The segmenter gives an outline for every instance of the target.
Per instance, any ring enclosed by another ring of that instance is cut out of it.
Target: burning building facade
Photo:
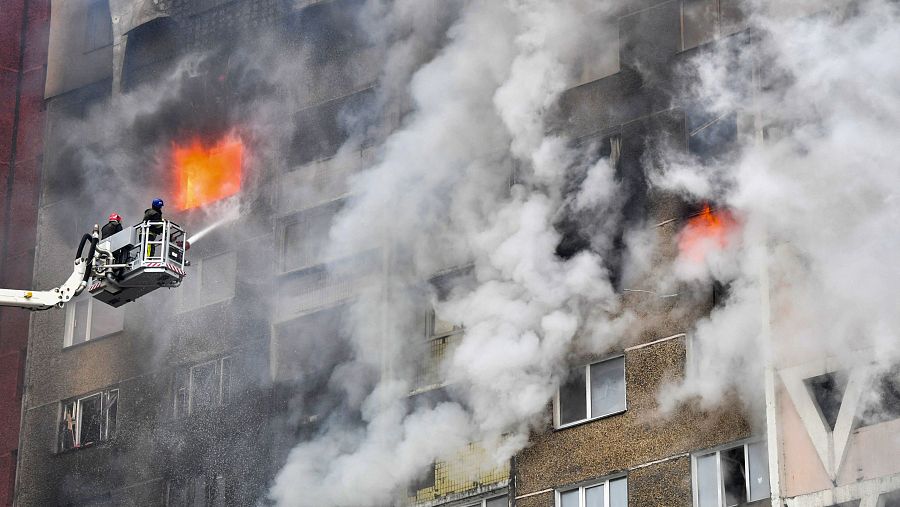
[[[767,55],[758,5],[724,0],[613,2],[567,1],[545,8],[530,2],[474,6],[467,2],[214,0],[184,1],[69,0],[52,3],[45,89],[46,128],[33,286],[51,286],[63,277],[76,238],[113,210],[136,222],[152,197],[166,197],[165,216],[196,233],[185,285],[115,310],[88,298],[31,317],[15,484],[16,505],[368,505],[574,507],[776,505],[889,507],[900,500],[896,370],[872,368],[873,348],[841,355],[781,335],[797,317],[783,300],[792,293],[781,258],[803,258],[756,228],[731,198],[678,190],[677,167],[741,166],[747,146],[774,144],[786,127],[752,107],[726,108],[702,95],[719,76],[694,62],[724,61],[725,88],[767,90],[791,87],[747,55]],[[758,325],[756,358],[732,362],[741,346],[708,338],[729,310]],[[753,238],[778,261],[752,284],[729,270],[727,255]],[[863,14],[811,5],[776,14],[783,19],[852,19]],[[749,293],[762,302],[747,309],[736,302]]]

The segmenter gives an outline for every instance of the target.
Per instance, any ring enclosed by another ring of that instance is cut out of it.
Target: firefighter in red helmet
[[[101,239],[104,239],[114,234],[123,230],[123,228],[121,224],[122,220],[121,216],[114,212],[109,215],[108,219],[108,223],[103,226],[101,230]]]

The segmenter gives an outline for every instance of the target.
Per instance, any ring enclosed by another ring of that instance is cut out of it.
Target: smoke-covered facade
[[[866,181],[834,193],[835,183],[860,164],[889,163],[885,141],[900,129],[868,103],[848,62],[858,63],[886,117],[897,102],[890,86],[900,69],[863,58],[892,47],[898,6],[886,1],[840,3],[709,0],[585,0],[476,2],[429,0],[64,0],[52,2],[45,97],[46,119],[34,286],[50,288],[66,277],[76,239],[113,210],[136,224],[153,197],[165,198],[164,216],[194,233],[216,224],[192,243],[189,274],[181,288],[157,291],[116,311],[86,297],[31,318],[15,491],[16,505],[187,505],[579,507],[772,505],[890,507],[900,489],[897,323],[889,307],[897,271],[886,268],[881,279],[835,252],[842,239],[854,239],[885,266],[895,239],[869,240],[896,232],[893,176],[863,170]],[[173,153],[196,145],[211,152],[226,138],[242,143],[240,191],[197,207],[182,197],[191,185],[175,171]],[[871,292],[854,291],[854,278],[867,283]],[[837,148],[849,138],[852,155]]]

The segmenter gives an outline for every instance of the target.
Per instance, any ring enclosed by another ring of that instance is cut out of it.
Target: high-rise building
[[[5,98],[0,99],[0,166],[8,169],[0,258],[0,286],[52,287],[65,279],[78,238],[114,211],[136,224],[154,196],[166,199],[165,216],[194,234],[215,223],[189,250],[190,270],[182,287],[156,291],[118,309],[82,295],[62,309],[33,313],[0,309],[0,500],[17,505],[258,505],[276,501],[270,491],[297,443],[314,440],[329,427],[360,427],[371,418],[362,399],[378,378],[410,378],[405,403],[430,408],[456,396],[449,358],[471,330],[439,312],[450,293],[480,277],[473,263],[452,253],[423,267],[386,232],[374,243],[356,242],[346,250],[332,230],[354,198],[380,184],[359,176],[378,161],[392,133],[409,124],[422,97],[405,85],[384,94],[386,67],[401,77],[435,58],[462,3],[421,0],[419,22],[441,36],[415,38],[416,25],[384,37],[370,21],[396,2],[351,0],[52,0],[25,0],[3,15],[16,33],[0,50]],[[618,306],[609,313],[632,316],[623,338],[590,350],[572,351],[555,394],[524,444],[500,461],[489,442],[467,441],[413,473],[397,472],[395,502],[424,507],[825,506],[889,507],[900,503],[900,416],[896,370],[868,375],[869,351],[838,359],[777,347],[763,374],[724,394],[715,405],[681,400],[668,404],[665,388],[703,367],[693,326],[714,311],[733,288],[721,283],[684,284],[665,294],[627,271],[625,230],[639,229],[656,247],[647,263],[665,265],[679,255],[678,239],[691,224],[729,220],[729,212],[652,185],[646,168],[664,149],[711,162],[728,155],[746,138],[766,143],[775,132],[755,108],[713,114],[687,92],[696,78],[682,69],[700,55],[738,47],[750,52],[761,35],[737,0],[642,0],[604,3],[584,14],[607,35],[576,50],[574,79],[557,95],[541,128],[564,136],[589,166],[605,161],[623,193],[602,246],[596,246],[575,215],[556,217],[560,239],[552,255],[561,262],[600,247]],[[504,190],[515,196],[522,169],[508,158],[480,151],[459,158],[486,161]],[[404,58],[386,53],[379,38],[409,41]],[[872,389],[885,399],[878,411],[859,400]],[[734,77],[756,85],[762,65]],[[784,16],[821,16],[821,6],[813,5]],[[764,327],[783,316],[763,310]],[[781,288],[761,285],[766,301]],[[337,483],[327,486],[350,491],[356,485]],[[576,188],[586,175],[571,175]],[[756,405],[741,397],[756,392]]]

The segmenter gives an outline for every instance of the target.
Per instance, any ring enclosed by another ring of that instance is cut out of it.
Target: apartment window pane
[[[738,447],[721,452],[721,467],[726,506],[729,507],[740,505],[746,502],[746,478],[744,446]]]
[[[561,386],[559,395],[560,409],[560,424],[565,424],[580,420],[585,419],[587,407],[586,400],[586,386],[585,369],[581,367],[573,371],[565,384]]]
[[[113,39],[111,17],[108,0],[94,0],[88,5],[85,38],[85,52],[92,51],[112,44],[112,37]]]
[[[124,310],[115,308],[101,302],[92,299],[88,301],[91,308],[91,339],[99,338],[124,330]]]
[[[71,336],[69,341],[69,345],[73,345],[85,342],[88,336],[88,318],[90,306],[90,299],[84,299],[74,302],[73,317],[71,323]]]
[[[610,503],[609,507],[627,507],[627,479],[623,477],[623,478],[611,481],[610,480],[609,487],[610,492],[609,497]]]
[[[106,422],[104,439],[109,439],[115,436],[117,425],[117,413],[118,389],[107,392],[106,415],[105,413]]]
[[[101,394],[97,394],[83,399],[79,401],[81,416],[79,435],[80,437],[80,443],[82,446],[101,441],[101,436],[102,407],[101,398]]]
[[[591,417],[598,417],[625,410],[624,357],[618,358],[590,365],[591,383]]]
[[[696,458],[696,474],[698,507],[719,507],[718,494],[718,477],[717,452]]]
[[[60,449],[63,450],[68,450],[74,448],[76,443],[76,426],[77,428],[76,411],[77,403],[73,401],[64,405],[62,416],[61,426]]]
[[[770,496],[769,475],[767,449],[765,442],[757,442],[748,445],[749,477],[749,501],[755,501],[771,497]]]
[[[683,49],[689,49],[713,40],[716,36],[719,13],[718,12],[718,0],[683,0]]]
[[[325,260],[323,257],[328,240],[328,236],[334,211],[330,209],[317,209],[306,212],[295,222],[285,226],[283,245],[283,264],[285,272],[319,264]]]
[[[507,496],[500,496],[502,497],[497,497],[490,499],[486,500],[486,507],[508,507],[509,502]]]
[[[560,495],[560,507],[579,507],[579,489],[563,492]]]
[[[193,410],[206,408],[211,406],[217,401],[218,388],[218,384],[216,376],[216,362],[212,362],[196,366],[191,370],[191,409]]]
[[[585,507],[605,507],[604,489],[604,485],[603,484],[592,487],[585,488]]]

